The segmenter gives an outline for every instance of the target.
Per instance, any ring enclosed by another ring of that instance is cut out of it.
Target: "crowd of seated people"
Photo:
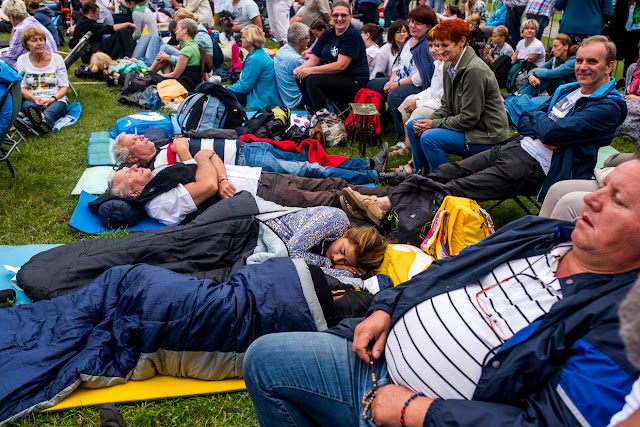
[[[549,62],[540,35],[540,19],[528,16],[517,23],[521,34],[509,33],[506,23],[514,29],[513,14],[525,5],[512,1],[500,2],[491,17],[484,0],[469,0],[446,5],[432,0],[403,13],[403,4],[391,2],[385,14],[386,40],[375,1],[360,3],[365,23],[360,27],[349,1],[308,0],[298,16],[279,20],[274,36],[280,47],[274,55],[268,50],[259,7],[253,0],[228,0],[219,24],[233,36],[234,53],[242,52],[242,72],[236,82],[225,86],[248,111],[281,106],[314,113],[332,104],[352,101],[361,88],[375,90],[387,101],[389,112],[382,111],[412,162],[399,168],[402,178],[396,187],[365,187],[360,184],[386,183],[387,145],[371,159],[350,159],[341,167],[332,168],[309,163],[309,152],[290,154],[265,142],[226,140],[223,154],[204,147],[193,153],[190,140],[178,138],[161,147],[140,135],[120,134],[112,148],[119,163],[131,162],[109,176],[108,194],[137,203],[151,217],[166,225],[183,224],[209,207],[243,190],[267,201],[301,209],[264,222],[285,243],[290,257],[303,259],[333,277],[359,277],[380,267],[388,243],[380,231],[398,203],[416,201],[422,189],[410,186],[420,181],[439,186],[443,194],[485,201],[528,195],[545,201],[539,218],[523,218],[455,257],[438,262],[410,282],[374,296],[367,320],[341,323],[333,333],[278,333],[256,340],[244,360],[248,389],[261,425],[278,425],[291,420],[300,424],[347,425],[374,420],[380,424],[471,423],[481,419],[490,424],[521,425],[527,422],[551,425],[602,424],[623,409],[623,399],[638,376],[638,369],[624,360],[623,340],[610,328],[618,328],[617,306],[638,276],[640,240],[638,205],[640,198],[640,161],[630,155],[605,164],[617,167],[593,178],[599,148],[607,146],[640,107],[640,71],[632,71],[624,97],[611,77],[616,55],[615,45],[600,35],[576,39],[577,33],[554,35]],[[152,73],[156,82],[176,78],[189,93],[211,76],[203,72],[206,56],[214,54],[214,11],[207,0],[172,1],[171,40],[166,44],[158,30],[155,6],[145,0],[124,0],[132,21],[101,24],[101,8],[92,1],[85,2],[71,39],[73,46],[90,30],[90,54],[83,59],[110,84],[123,83],[128,72]],[[68,75],[51,30],[27,13],[40,10],[19,0],[4,0],[2,8],[14,27],[9,49],[1,59],[23,73],[21,117],[15,127],[35,135],[47,134],[67,110]],[[515,135],[510,136],[501,78],[522,60],[531,63],[526,82],[515,94],[534,96],[546,92],[551,98],[521,115]],[[589,403],[581,388],[614,395]],[[362,220],[375,226],[353,227],[350,220]],[[619,376],[601,374],[605,365]],[[355,371],[361,382],[347,382]],[[176,164],[161,163],[173,155]],[[448,155],[464,158],[452,163]]]

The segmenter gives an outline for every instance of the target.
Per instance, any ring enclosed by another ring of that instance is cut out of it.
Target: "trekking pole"
[[[555,15],[555,13],[552,9],[552,13],[550,18],[549,29],[549,34],[547,44],[547,49],[548,51],[551,42],[552,30],[554,17]]]

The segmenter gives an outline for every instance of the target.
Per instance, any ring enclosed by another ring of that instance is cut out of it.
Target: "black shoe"
[[[30,121],[33,127],[42,135],[50,132],[52,128],[49,124],[47,124],[43,117],[41,112],[37,108],[33,106],[26,107],[26,114]]]
[[[29,135],[40,136],[39,132],[31,126],[31,124],[27,121],[21,118],[16,118],[14,125],[16,129],[27,136]]]
[[[100,427],[126,427],[126,425],[122,415],[118,408],[113,404],[104,404],[100,409],[99,416],[100,414]]]
[[[378,174],[378,182],[384,185],[394,186],[398,185],[404,181],[406,177],[402,170],[397,172],[384,172]]]
[[[386,168],[387,161],[389,154],[389,149],[387,141],[383,142],[382,150],[370,158],[370,162],[373,162],[373,169],[380,174],[384,172]]]

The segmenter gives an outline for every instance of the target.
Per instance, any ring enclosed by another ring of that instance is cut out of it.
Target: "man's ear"
[[[132,190],[128,192],[128,197],[132,198],[136,198],[140,196],[141,192],[142,191],[136,190]]]
[[[128,155],[127,158],[127,162],[130,163],[134,164],[138,162],[139,160],[139,158],[132,155]]]

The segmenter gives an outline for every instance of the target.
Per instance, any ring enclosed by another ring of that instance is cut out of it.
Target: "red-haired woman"
[[[460,19],[451,19],[440,23],[434,29],[435,42],[445,62],[443,76],[444,93],[441,106],[428,118],[414,120],[407,123],[407,128],[416,170],[432,171],[442,164],[447,163],[446,153],[467,157],[490,148],[505,141],[508,137],[508,121],[499,87],[492,71],[475,53],[467,44],[470,36],[468,24]]]

